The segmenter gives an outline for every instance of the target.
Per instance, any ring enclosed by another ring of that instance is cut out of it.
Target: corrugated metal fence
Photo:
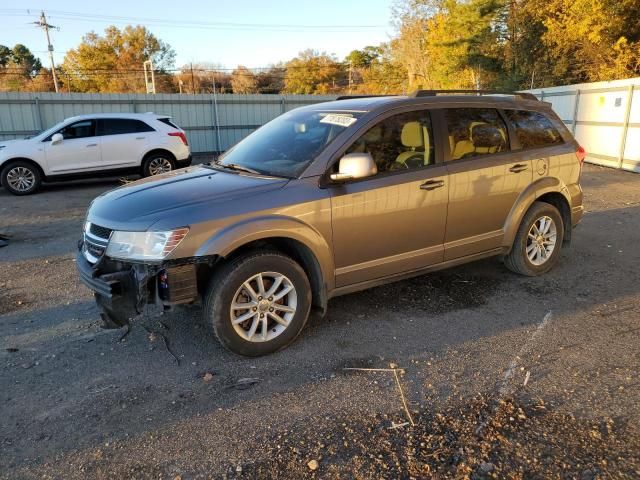
[[[335,96],[301,95],[242,95],[224,94],[215,96],[202,94],[196,95],[162,94],[155,95],[135,94],[99,94],[11,93],[0,93],[0,140],[7,140],[35,134],[70,116],[90,113],[149,112],[169,115],[186,131],[193,153],[207,153],[224,151],[255,129],[286,111],[306,105],[335,99]]]
[[[554,109],[572,132],[580,144],[587,150],[587,162],[633,171],[640,172],[640,77],[622,80],[562,86],[531,90],[539,99],[552,103]]]

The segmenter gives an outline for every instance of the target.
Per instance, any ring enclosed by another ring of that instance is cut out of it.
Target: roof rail
[[[408,95],[411,97],[423,97],[436,96],[439,94],[469,94],[481,96],[484,95],[510,95],[520,97],[523,99],[539,101],[538,99],[534,94],[527,92],[500,91],[484,90],[418,90]]]
[[[339,96],[335,99],[336,101],[340,100],[355,99],[362,98],[381,97],[394,96],[398,96],[396,95],[392,95],[376,94],[368,95],[364,94],[366,95],[345,95]]]

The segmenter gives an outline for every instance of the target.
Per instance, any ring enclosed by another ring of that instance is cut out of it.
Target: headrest
[[[382,129],[380,126],[376,126],[371,129],[364,134],[362,138],[365,142],[378,142],[382,140]]]
[[[404,147],[423,147],[423,136],[422,127],[419,122],[415,121],[413,122],[409,122],[404,125],[402,129],[401,136],[401,141]]]
[[[475,148],[482,147],[501,147],[505,145],[505,139],[500,131],[497,127],[487,124],[478,124],[471,127],[471,140]]]

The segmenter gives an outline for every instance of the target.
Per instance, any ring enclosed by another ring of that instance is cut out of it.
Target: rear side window
[[[157,120],[167,125],[176,129],[180,129],[176,124],[172,122],[170,118],[158,118]]]
[[[508,137],[506,125],[497,110],[481,108],[461,108],[459,109],[447,109],[446,114],[451,160],[457,160],[501,152],[508,150]]]
[[[504,113],[513,127],[520,143],[523,148],[541,147],[563,143],[563,139],[558,131],[547,117],[542,114],[537,112],[517,110],[506,110]]]
[[[139,120],[131,119],[101,119],[101,135],[114,135],[123,134],[138,133],[154,131],[154,129],[144,122]]]

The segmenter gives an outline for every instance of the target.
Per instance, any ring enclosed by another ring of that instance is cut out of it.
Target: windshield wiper
[[[213,164],[220,167],[242,172],[254,174],[263,175],[263,173],[253,169],[236,164],[232,163],[228,164],[224,164],[219,161],[214,161]]]

